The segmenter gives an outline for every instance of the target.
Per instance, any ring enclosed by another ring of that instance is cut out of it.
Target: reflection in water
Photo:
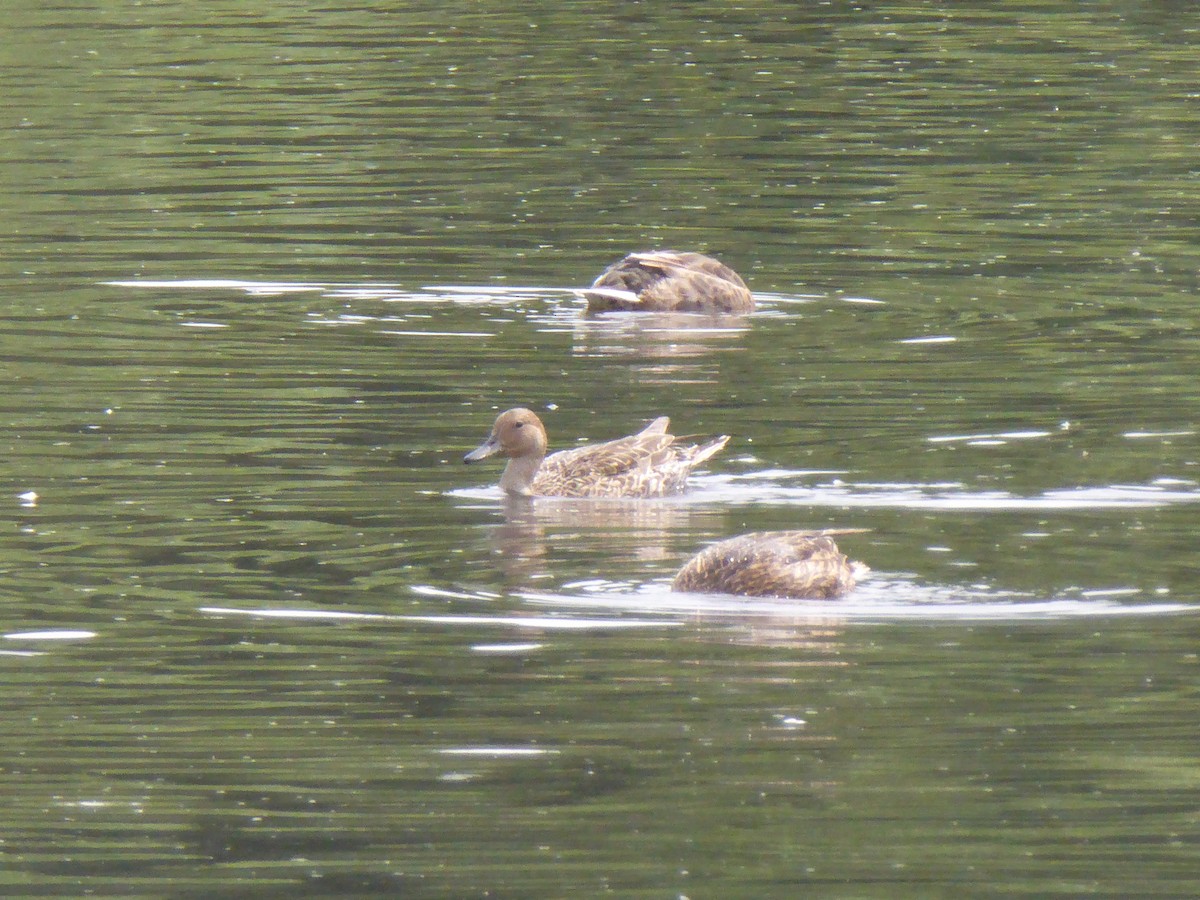
[[[590,317],[580,317],[572,323],[574,356],[627,359],[636,364],[640,379],[652,383],[715,383],[718,375],[718,352],[740,349],[750,326],[748,317],[669,313],[611,313]]]
[[[672,544],[673,536],[688,529],[690,517],[702,511],[692,506],[667,500],[576,499],[570,498],[530,498],[506,496],[501,501],[502,522],[492,532],[491,545],[510,587],[518,588],[535,582],[559,577],[554,570],[555,561],[578,553],[602,553],[613,562],[611,569],[615,578],[620,559],[644,562],[670,561],[680,554]]]

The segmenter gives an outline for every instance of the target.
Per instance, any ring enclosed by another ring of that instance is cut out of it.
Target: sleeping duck
[[[831,599],[843,596],[855,587],[857,577],[863,577],[869,570],[865,565],[848,560],[839,550],[831,535],[860,532],[864,529],[837,529],[818,531],[784,531],[751,533],[722,541],[705,548],[685,564],[673,580],[672,589],[678,591],[736,594],[749,596],[800,599]]]
[[[587,300],[589,313],[616,310],[631,311],[730,313],[748,313],[754,309],[754,299],[746,284],[736,272],[717,260],[699,253],[662,250],[632,253],[610,266],[598,277],[590,288],[579,292]]]
[[[562,451],[546,456],[547,440],[545,428],[536,414],[524,407],[505,411],[496,419],[490,435],[482,445],[464,457],[464,462],[472,463],[500,453],[509,460],[500,480],[500,487],[511,495],[524,496],[595,497],[659,497],[683,492],[689,473],[724,448],[729,438],[725,434],[700,445],[679,445],[668,431],[669,418],[660,416],[636,434],[611,441]]]

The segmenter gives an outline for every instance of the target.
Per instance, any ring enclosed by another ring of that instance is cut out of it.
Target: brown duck
[[[843,596],[855,587],[856,579],[870,571],[864,564],[850,561],[839,550],[831,535],[859,532],[863,529],[839,529],[818,531],[784,531],[751,533],[719,542],[704,549],[685,564],[673,580],[672,590],[680,591],[718,593],[796,599],[830,599]]]
[[[671,312],[746,313],[754,310],[754,298],[742,278],[732,269],[717,260],[699,253],[662,250],[632,253],[610,266],[598,277],[590,288],[579,292],[588,302],[588,312],[620,310]]]
[[[602,443],[557,452],[548,456],[546,431],[538,416],[528,409],[516,408],[504,412],[496,419],[490,435],[482,445],[464,457],[464,462],[471,463],[499,453],[509,460],[500,480],[500,487],[510,494],[522,496],[599,497],[659,497],[683,492],[689,473],[724,448],[729,438],[723,434],[701,445],[680,445],[668,431],[668,417],[657,418],[637,434]]]

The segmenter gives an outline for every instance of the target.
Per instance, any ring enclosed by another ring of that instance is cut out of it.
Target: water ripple
[[[874,575],[841,600],[792,600],[671,592],[659,583],[637,592],[573,594],[530,592],[518,595],[528,603],[563,610],[603,610],[656,615],[671,613],[687,616],[689,620],[736,621],[751,619],[864,622],[911,621],[1018,621],[1088,617],[1156,616],[1200,611],[1200,605],[1162,602],[1121,603],[1111,598],[1141,593],[1131,588],[1108,591],[1086,591],[1047,598],[977,586],[957,587],[922,584],[904,575]]]
[[[551,631],[569,631],[677,627],[683,623],[670,620],[622,619],[612,618],[503,615],[399,615],[312,609],[289,609],[201,607],[200,612],[211,616],[224,617],[242,616],[269,619],[339,621],[369,621],[413,623],[454,626],[491,626],[503,628],[521,628]]]
[[[1165,478],[1145,484],[1122,484],[1057,488],[1035,495],[1023,496],[1004,491],[970,491],[958,482],[934,483],[856,483],[835,479],[812,485],[796,485],[788,483],[815,474],[807,470],[794,471],[777,469],[739,474],[701,474],[692,479],[693,491],[689,496],[692,502],[718,502],[728,504],[790,504],[823,507],[888,508],[993,511],[1028,510],[1074,510],[1120,508],[1145,508],[1200,502],[1200,491],[1195,482]]]

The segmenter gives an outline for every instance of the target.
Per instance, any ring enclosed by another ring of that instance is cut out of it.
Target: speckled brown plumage
[[[463,459],[467,463],[474,462],[498,453],[510,459],[500,480],[500,487],[511,494],[527,496],[594,497],[658,497],[683,492],[690,472],[720,451],[728,440],[728,436],[720,436],[700,445],[679,445],[668,431],[669,418],[657,418],[639,433],[604,443],[585,446],[546,455],[547,443],[545,429],[539,418],[529,409],[519,408],[505,411],[496,420],[489,438]]]
[[[704,549],[685,564],[674,579],[672,590],[798,599],[829,599],[842,596],[854,588],[857,577],[869,570],[860,563],[851,562],[839,550],[831,535],[858,532],[860,528],[822,531],[787,531],[751,533],[719,542]]]
[[[588,312],[620,310],[700,312],[717,313],[748,313],[754,309],[754,299],[742,278],[732,269],[717,260],[699,253],[662,250],[630,254],[607,268],[594,282],[591,290],[580,291],[588,303]]]

